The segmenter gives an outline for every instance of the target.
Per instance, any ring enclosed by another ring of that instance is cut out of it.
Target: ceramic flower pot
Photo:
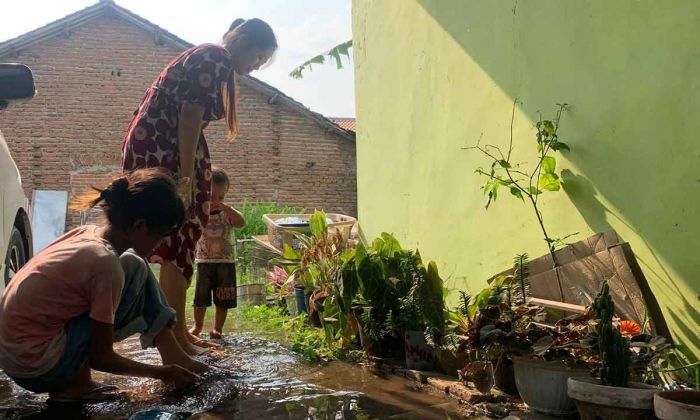
[[[700,391],[696,390],[680,390],[678,391],[666,391],[658,393],[654,396],[654,408],[656,416],[663,420],[695,420],[700,419]]]
[[[655,387],[640,383],[630,382],[628,387],[618,387],[602,385],[600,379],[588,377],[573,377],[568,379],[568,394],[575,402],[582,420],[615,420],[619,419],[638,420],[654,419],[654,395],[659,390]]]
[[[567,395],[567,381],[571,376],[584,377],[589,375],[589,371],[585,369],[576,369],[566,366],[563,361],[549,361],[533,360],[529,358],[513,356],[513,360],[516,386],[523,401],[532,409],[542,413],[559,416],[567,416],[576,413],[576,406],[573,400]]]

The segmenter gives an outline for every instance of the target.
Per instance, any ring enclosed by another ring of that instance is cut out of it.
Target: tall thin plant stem
[[[559,271],[560,266],[556,254],[556,241],[549,234],[546,229],[542,214],[538,206],[538,199],[541,192],[539,188],[544,161],[551,150],[558,150],[552,148],[552,142],[542,142],[540,146],[537,165],[531,173],[525,173],[510,164],[510,160],[513,149],[513,133],[515,112],[518,101],[517,97],[513,103],[510,125],[510,136],[508,149],[505,154],[498,146],[487,144],[482,146],[479,141],[475,146],[464,148],[478,150],[493,161],[491,174],[481,169],[477,169],[477,173],[489,177],[491,181],[498,182],[502,185],[506,185],[510,188],[512,193],[522,199],[526,196],[530,203],[546,243],[548,251],[552,259],[552,268],[555,273],[561,301],[564,301],[563,287]],[[567,108],[567,104],[561,104],[552,123],[554,131],[550,134],[550,138],[556,138],[562,113]],[[496,165],[500,165],[508,179],[500,178],[494,174]],[[495,194],[490,196],[486,208],[490,203],[495,198]],[[517,180],[517,175],[526,176],[525,180]]]

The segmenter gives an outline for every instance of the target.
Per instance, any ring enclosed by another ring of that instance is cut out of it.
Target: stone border
[[[386,360],[378,358],[371,358],[366,365],[382,373],[399,376],[429,387],[435,391],[444,393],[479,413],[474,413],[481,416],[491,416],[508,420],[548,420],[553,419],[562,420],[561,418],[553,417],[529,411],[526,405],[518,397],[511,397],[499,392],[493,393],[483,393],[473,388],[467,386],[455,378],[438,372],[406,369],[392,364]]]

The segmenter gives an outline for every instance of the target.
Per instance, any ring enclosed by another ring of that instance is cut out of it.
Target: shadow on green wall
[[[598,232],[611,228],[611,216],[627,226],[648,246],[653,261],[639,260],[658,291],[665,294],[665,303],[673,302],[673,309],[684,308],[688,317],[668,309],[664,312],[674,320],[678,329],[699,348],[698,328],[700,296],[700,260],[697,256],[697,246],[700,235],[700,193],[700,155],[697,148],[700,125],[690,111],[700,106],[700,95],[691,92],[700,82],[700,61],[697,57],[698,48],[692,39],[700,9],[684,7],[691,3],[678,0],[663,4],[626,2],[541,2],[496,1],[488,2],[417,0],[420,5],[509,96],[522,101],[521,109],[533,121],[537,121],[539,110],[548,111],[558,102],[571,103],[571,110],[563,119],[563,139],[573,150],[565,156],[581,173],[564,172],[565,191],[592,230]],[[606,207],[598,197],[602,197],[612,208]]]

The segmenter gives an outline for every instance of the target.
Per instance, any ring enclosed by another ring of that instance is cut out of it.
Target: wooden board
[[[252,238],[260,245],[265,249],[276,254],[281,256],[283,255],[283,251],[278,249],[271,244],[267,235],[261,235],[257,236],[253,236]]]
[[[555,309],[563,311],[581,314],[587,314],[587,309],[585,306],[577,305],[556,301],[548,300],[537,298],[528,298],[528,304],[535,305]]]
[[[563,303],[562,310],[568,305],[589,306],[599,291],[603,280],[608,280],[617,315],[624,319],[630,319],[642,326],[648,316],[653,332],[671,341],[670,333],[659,306],[636,260],[629,244],[620,244],[617,232],[612,231],[598,234],[556,251],[555,255],[560,266],[558,271],[564,296],[562,297],[550,254],[531,260],[529,267],[530,297]],[[511,275],[514,271],[510,269],[499,274]],[[573,310],[565,312],[578,312]]]

